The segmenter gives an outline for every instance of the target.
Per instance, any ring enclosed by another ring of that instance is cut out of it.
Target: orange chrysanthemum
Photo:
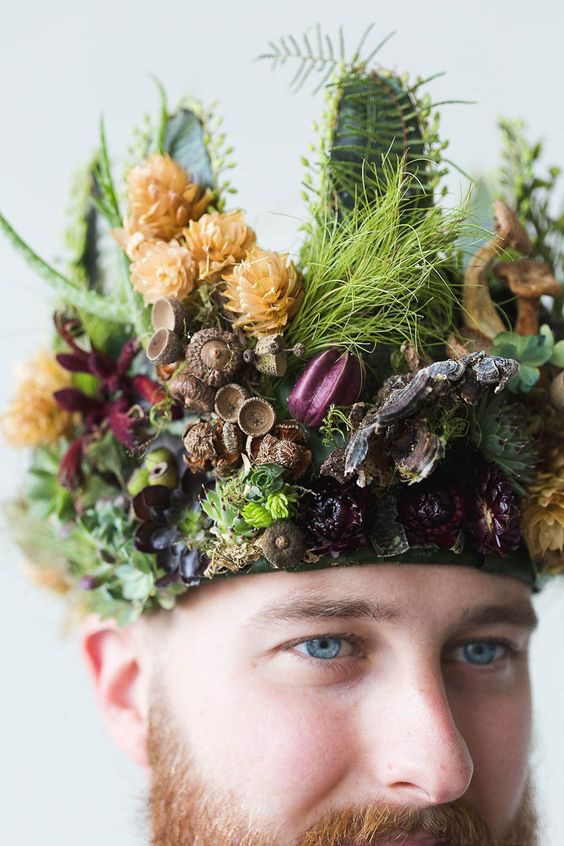
[[[303,295],[303,290],[300,278],[293,262],[288,260],[288,254],[284,254],[263,250],[255,246],[248,253],[245,260],[235,265],[231,274],[224,276],[225,288],[223,292],[226,299],[226,309],[240,315],[232,324],[236,327],[241,328],[250,336],[261,337],[284,332],[298,309]]]
[[[133,286],[143,297],[145,304],[155,303],[159,298],[173,298],[182,301],[194,288],[196,272],[196,266],[189,251],[174,240],[169,242],[157,240],[145,242],[138,247],[135,260],[131,266],[131,281]]]
[[[210,190],[191,182],[188,173],[168,155],[154,154],[130,171],[127,177],[127,188],[130,216],[129,226],[133,229],[141,227],[150,227],[154,238],[167,241],[178,235],[190,220],[199,218],[209,206],[213,195]]]
[[[45,446],[55,443],[59,437],[70,435],[77,419],[76,415],[62,410],[57,403],[53,395],[56,391],[70,386],[70,376],[58,363],[51,353],[41,349],[33,358],[20,366],[18,376],[18,388],[16,396],[1,419],[1,427],[6,440],[14,447],[28,447]]]
[[[254,230],[245,225],[243,211],[233,211],[228,213],[212,212],[204,215],[197,221],[191,221],[184,234],[185,241],[198,265],[198,276],[201,281],[217,279],[222,271],[244,259],[250,248],[255,245],[256,237]]]

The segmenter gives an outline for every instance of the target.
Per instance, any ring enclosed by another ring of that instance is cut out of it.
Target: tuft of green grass
[[[464,227],[466,204],[451,211],[435,207],[422,210],[411,207],[414,177],[406,172],[403,160],[392,161],[385,159],[381,168],[370,170],[349,214],[341,218],[326,204],[320,204],[316,216],[306,227],[306,238],[299,261],[304,270],[304,300],[287,333],[288,343],[304,343],[309,358],[335,345],[357,354],[373,351],[378,344],[400,345],[405,339],[420,350],[442,344],[452,327],[458,301],[453,270],[456,264],[457,244]]]

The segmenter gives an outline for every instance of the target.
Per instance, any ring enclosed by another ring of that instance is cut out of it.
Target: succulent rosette
[[[493,231],[472,257],[463,257],[467,208],[444,209],[437,187],[446,167],[436,113],[409,78],[371,67],[359,56],[336,67],[327,85],[328,111],[320,130],[319,160],[307,163],[308,208],[296,254],[260,247],[242,209],[226,207],[233,191],[226,174],[232,164],[214,113],[191,101],[171,110],[163,98],[156,123],[132,150],[123,186],[113,180],[105,131],[76,197],[68,268],[54,268],[38,257],[1,215],[0,226],[20,252],[53,286],[57,295],[56,336],[24,369],[16,397],[1,420],[4,433],[13,445],[33,449],[24,497],[12,506],[8,520],[18,541],[39,572],[37,581],[63,591],[80,612],[91,610],[126,623],[148,610],[173,608],[178,596],[208,579],[267,571],[382,562],[464,563],[495,573],[509,572],[536,586],[538,573],[564,571],[563,391],[564,355],[561,226],[545,210],[543,220],[531,219],[531,208],[549,209],[554,178],[512,179],[505,166],[504,198],[493,199]],[[504,143],[528,150],[528,141],[511,126]],[[105,262],[107,232],[120,261]],[[392,138],[391,125],[409,129]],[[311,56],[310,74],[322,66]]]

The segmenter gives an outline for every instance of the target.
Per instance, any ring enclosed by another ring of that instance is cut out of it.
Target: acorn
[[[161,298],[154,303],[151,316],[153,328],[156,330],[163,328],[167,329],[180,336],[186,334],[186,327],[188,319],[188,313],[186,309],[178,300],[171,298]]]
[[[207,385],[218,387],[225,385],[232,381],[243,365],[243,348],[236,335],[232,333],[211,328],[198,331],[192,337],[186,349],[186,358],[191,373]]]
[[[287,569],[300,566],[306,553],[306,545],[304,533],[295,523],[287,519],[281,519],[273,522],[271,526],[266,529],[258,539],[258,543],[265,558],[274,568]]]
[[[243,402],[240,407],[237,420],[240,429],[248,436],[258,436],[267,434],[272,428],[276,421],[276,413],[274,408],[271,403],[260,397],[250,397]]]
[[[160,328],[155,331],[150,340],[147,350],[147,356],[152,363],[156,365],[162,365],[171,364],[180,361],[184,354],[184,346],[182,341],[175,333],[168,329],[164,328]]]
[[[223,420],[232,423],[237,423],[240,409],[244,401],[248,399],[249,395],[248,391],[241,386],[235,383],[229,383],[218,390],[215,396],[215,411]]]
[[[275,334],[259,338],[256,345],[253,350],[246,350],[244,353],[244,358],[247,363],[252,363],[258,371],[270,376],[281,377],[285,375],[287,368],[287,353],[291,352],[297,357],[302,357],[305,353],[305,348],[303,344],[297,344],[293,347],[289,349],[284,348],[284,342],[283,335],[279,334]]]
[[[214,408],[214,402],[216,393],[214,388],[205,384],[186,370],[182,370],[168,382],[167,387],[172,398],[176,400],[184,403],[185,407],[200,412],[211,412]]]

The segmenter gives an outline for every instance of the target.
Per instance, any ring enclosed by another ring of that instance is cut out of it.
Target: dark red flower
[[[493,553],[503,558],[518,547],[521,539],[520,526],[520,513],[517,497],[504,474],[498,466],[481,460],[474,471],[474,487],[471,510],[467,527],[477,549],[484,554]]]
[[[465,491],[455,483],[445,480],[439,481],[432,478],[409,486],[403,484],[398,501],[398,516],[406,531],[408,541],[413,546],[434,544],[438,547],[448,549],[454,547],[460,535],[467,511]]]

